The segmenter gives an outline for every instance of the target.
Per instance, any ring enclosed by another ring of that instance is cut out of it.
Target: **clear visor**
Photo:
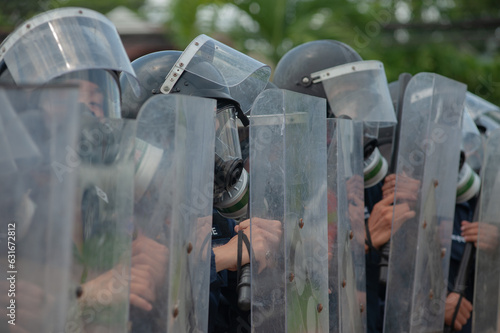
[[[58,83],[69,84],[79,86],[79,96],[78,100],[81,112],[88,113],[98,118],[121,118],[120,109],[120,94],[117,79],[110,72],[103,70],[85,70],[66,74],[53,80],[54,83]]]
[[[215,152],[223,161],[230,161],[242,158],[236,119],[236,108],[232,106],[227,106],[222,109],[217,111],[216,120],[216,129]]]
[[[89,69],[103,69],[119,71],[125,73],[135,93],[138,94],[139,88],[134,71],[115,27],[105,16],[89,9],[77,8],[60,8],[39,15],[27,21],[13,32],[0,46],[0,63],[4,60],[16,84],[43,84],[54,78],[70,72]]]
[[[499,112],[500,114],[500,108],[497,106],[485,100],[474,94],[467,92],[466,97],[465,104],[471,116],[474,120],[484,113],[492,111]]]
[[[486,131],[486,136],[487,136],[491,135],[489,133],[499,128],[500,128],[500,112],[490,111],[482,114],[475,120],[477,124],[482,126]]]
[[[392,126],[397,122],[391,97],[388,86],[383,64],[377,61],[360,61],[331,68],[311,74],[314,83],[322,83],[332,111],[336,117],[347,116],[354,120],[362,121],[366,123],[378,123],[380,127],[385,127]]]
[[[168,93],[173,87],[184,71],[186,71],[217,84],[228,88],[232,97],[240,103],[241,109],[245,112],[249,111],[253,102],[260,92],[263,91],[267,84],[271,73],[270,67],[248,56],[205,35],[200,35],[194,39],[184,51],[176,63],[167,76],[165,81],[161,89],[163,93]],[[191,60],[196,57],[211,63],[221,75],[215,75],[211,72],[206,72],[202,67],[196,66],[197,62],[191,63]]]

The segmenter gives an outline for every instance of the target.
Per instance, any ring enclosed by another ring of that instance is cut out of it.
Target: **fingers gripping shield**
[[[344,119],[335,119],[331,118],[326,120],[329,145],[327,154],[328,192],[328,252],[329,284],[329,332],[364,332],[366,328],[366,288],[364,242],[364,192],[362,162],[362,141],[363,123]]]
[[[261,93],[253,105],[250,129],[250,192],[252,244],[265,244],[265,249],[254,245],[251,264],[252,274],[252,332],[296,332],[328,330],[327,212],[326,199],[326,128],[324,116],[326,106],[324,100],[283,90],[271,89]]]
[[[181,95],[158,95],[149,99],[142,107],[137,117],[136,180],[135,207],[134,215],[135,237],[132,243],[132,276],[150,289],[145,295],[141,288],[131,288],[131,305],[130,318],[133,332],[206,332],[208,328],[208,311],[213,191],[215,120],[215,100]]]
[[[472,332],[497,332],[500,327],[498,315],[500,308],[500,287],[499,283],[500,275],[499,265],[500,259],[499,235],[500,221],[500,212],[498,202],[500,195],[500,150],[498,144],[500,137],[500,130],[495,130],[491,134],[486,144],[484,163],[481,176],[482,178],[482,185],[480,197],[478,219],[479,227],[478,240],[476,244],[476,261],[474,295],[472,318]]]
[[[421,73],[416,75],[410,80],[405,92],[402,117],[395,190],[394,213],[391,238],[384,327],[384,332],[433,332],[442,330],[444,323],[444,309],[454,211],[455,197],[460,145],[460,127],[466,86],[462,84],[435,74]]]
[[[62,108],[57,117],[52,117],[39,105],[38,101],[29,98],[31,89],[0,87],[0,94],[0,135],[1,139],[0,148],[0,180],[2,191],[0,198],[0,236],[1,250],[0,269],[1,313],[4,319],[0,325],[2,332],[31,331],[60,332],[64,331],[68,302],[73,225],[73,212],[76,194],[76,180],[77,172],[73,169],[62,179],[55,168],[59,165],[67,165],[68,161],[67,149],[75,149],[77,140],[78,126],[77,107],[78,87],[47,86],[42,88],[46,94],[57,96]]]

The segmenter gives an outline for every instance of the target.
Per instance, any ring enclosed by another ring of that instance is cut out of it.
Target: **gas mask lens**
[[[236,119],[236,108],[231,105],[226,105],[218,109],[216,117],[215,169],[214,194],[214,206],[222,216],[238,220],[242,219],[247,215],[248,201],[248,174],[243,168],[243,164]]]
[[[217,111],[216,120],[215,156],[215,170],[214,197],[216,198],[224,192],[235,185],[238,181],[241,175],[243,168],[243,164],[239,142],[236,119],[236,108],[231,105],[227,105]]]

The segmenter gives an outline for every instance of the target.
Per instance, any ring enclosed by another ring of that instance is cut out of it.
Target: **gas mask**
[[[478,175],[466,161],[465,153],[461,150],[460,157],[460,165],[458,177],[456,197],[456,203],[462,203],[468,201],[479,193],[481,185],[481,181]]]
[[[386,175],[388,170],[388,165],[387,161],[380,152],[378,146],[379,144],[377,139],[378,135],[378,125],[368,124],[364,123],[364,130],[363,141],[364,149],[364,160],[363,164],[364,182],[364,187],[368,188],[373,186],[380,182]]]
[[[214,176],[214,206],[223,217],[235,219],[241,219],[247,214],[248,200],[248,174],[243,167],[243,161],[240,146],[236,118],[237,109],[233,104],[224,104],[219,102],[216,118],[215,157]]]

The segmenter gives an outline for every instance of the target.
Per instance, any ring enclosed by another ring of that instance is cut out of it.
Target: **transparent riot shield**
[[[297,332],[328,331],[328,264],[326,180],[326,147],[325,100],[277,89],[270,89],[261,93],[253,105],[250,129],[250,208],[252,242],[265,227],[266,220],[276,220],[281,222],[282,228],[281,240],[272,242],[268,237],[265,246],[269,248],[265,256],[255,250],[252,255],[251,266],[251,278],[252,298],[251,302],[252,332]]]
[[[364,222],[364,191],[362,161],[362,143],[363,123],[344,119],[327,119],[327,140],[329,144],[327,155],[328,190],[328,222],[329,276],[328,280],[329,296],[329,332],[366,332],[366,287],[364,241],[365,237]]]
[[[435,74],[421,73],[416,75],[410,80],[405,92],[399,146],[394,208],[388,274],[384,326],[384,332],[441,332],[444,325],[444,313],[449,260],[461,137],[460,127],[466,86],[460,83]]]
[[[500,328],[499,314],[500,308],[500,248],[499,244],[500,212],[499,200],[500,196],[500,148],[498,144],[500,137],[500,130],[495,130],[490,136],[486,144],[484,164],[481,175],[482,181],[478,215],[479,229],[478,241],[476,245],[476,261],[474,295],[472,318],[472,332],[498,332]]]
[[[128,317],[131,249],[133,201],[134,150],[135,122],[130,120],[98,118],[82,112],[77,151],[67,151],[70,158],[80,157],[80,163],[57,166],[59,175],[63,180],[71,170],[67,168],[73,168],[78,175],[78,193],[75,204],[73,242],[73,257],[69,312],[66,323],[65,331],[92,332],[122,332],[126,330]]]
[[[130,321],[133,332],[206,332],[208,328],[208,310],[210,275],[212,211],[214,174],[215,100],[179,95],[155,95],[145,103],[138,114],[137,123],[134,226],[136,231],[132,247],[132,277],[137,276],[150,292],[145,294],[143,289],[134,285],[132,279]]]
[[[0,300],[2,319],[0,326],[1,332],[63,332],[67,312],[73,225],[73,210],[76,193],[76,172],[69,172],[64,179],[59,177],[57,166],[69,163],[68,151],[76,147],[78,122],[77,111],[78,87],[47,86],[42,88],[18,88],[0,87],[0,164],[0,182],[1,186],[0,205]],[[58,97],[57,108],[49,109],[36,97],[35,92]]]

